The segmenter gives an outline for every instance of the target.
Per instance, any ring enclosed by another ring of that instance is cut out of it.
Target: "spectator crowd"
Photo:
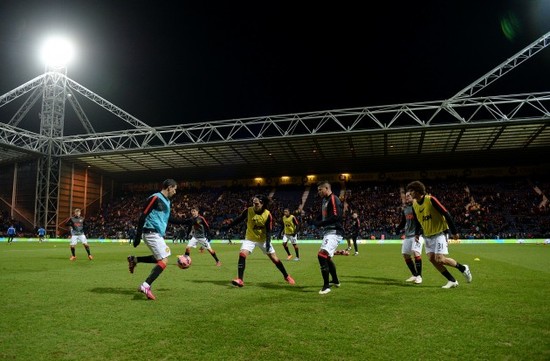
[[[428,193],[432,194],[448,207],[463,239],[511,239],[550,238],[550,214],[547,196],[550,191],[550,183],[530,180],[523,178],[512,178],[505,180],[490,179],[472,180],[437,180],[425,181]],[[256,194],[265,194],[273,200],[270,209],[276,222],[274,236],[278,237],[280,232],[283,209],[288,207],[300,221],[298,239],[321,239],[320,232],[313,224],[320,213],[320,203],[315,186],[282,185],[266,187],[255,187],[181,188],[172,200],[173,213],[178,217],[190,217],[191,206],[198,206],[210,225],[212,239],[243,238],[244,224],[230,230],[226,225],[228,220],[237,216],[245,207],[250,206],[252,197]],[[361,222],[360,239],[398,239],[401,235],[396,228],[400,221],[406,182],[385,181],[376,183],[370,182],[350,182],[333,184],[333,191],[343,201],[346,224],[350,221],[352,212],[357,212]],[[119,194],[104,205],[97,214],[85,214],[87,238],[127,239],[133,231],[146,198],[155,190],[141,192],[126,192]],[[0,231],[4,236],[9,225],[15,226],[19,235],[36,236],[36,230],[26,230],[20,222],[10,218],[8,212],[1,212],[0,217]],[[168,237],[183,239],[187,233],[185,229],[170,226]]]

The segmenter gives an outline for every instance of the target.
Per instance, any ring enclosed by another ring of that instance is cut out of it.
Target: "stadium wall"
[[[97,214],[105,202],[112,201],[115,194],[117,185],[114,180],[104,175],[93,172],[85,167],[80,167],[71,163],[62,162],[60,171],[57,216],[57,235],[66,230],[64,224],[72,213],[72,209],[81,208],[84,214]],[[36,159],[24,162],[0,166],[0,210],[7,212],[11,217],[23,223],[28,230],[44,225],[34,225],[35,202],[36,198],[37,166]]]

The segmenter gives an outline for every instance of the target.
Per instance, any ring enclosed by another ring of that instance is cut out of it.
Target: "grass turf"
[[[450,270],[460,283],[459,288],[447,290],[440,287],[447,282],[424,257],[423,284],[413,285],[404,282],[410,275],[400,253],[400,245],[360,245],[359,256],[334,256],[342,286],[325,295],[318,295],[322,282],[316,256],[318,244],[300,244],[300,261],[282,261],[296,281],[295,287],[286,284],[278,270],[259,250],[248,257],[243,288],[234,288],[230,282],[236,276],[239,245],[212,244],[223,264],[218,268],[210,254],[192,250],[193,265],[187,270],[177,269],[175,255],[183,253],[185,245],[172,245],[171,264],[152,286],[158,300],[150,301],[136,289],[149,273],[153,264],[138,264],[133,275],[128,272],[126,258],[128,254],[147,255],[149,250],[142,244],[136,249],[125,243],[90,243],[95,259],[89,262],[82,246],[77,246],[77,260],[70,263],[68,243],[16,242],[10,245],[0,242],[0,283],[3,289],[0,330],[0,360],[312,360],[389,360],[402,359],[425,360],[550,360],[550,309],[549,305],[550,247],[541,245],[495,244],[450,245],[450,256],[462,263],[470,264],[474,282],[468,285],[456,268]],[[285,259],[285,252],[280,244],[275,244],[279,257]]]

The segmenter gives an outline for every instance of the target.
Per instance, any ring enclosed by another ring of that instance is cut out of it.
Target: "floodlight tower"
[[[61,161],[57,147],[63,135],[65,111],[65,104],[67,96],[67,65],[73,54],[71,45],[68,41],[58,38],[52,38],[46,42],[42,51],[42,55],[45,62],[45,75],[43,79],[43,86],[42,103],[40,115],[40,132],[47,140],[37,166],[37,172],[35,214],[35,226],[42,226],[49,232],[56,232],[59,200],[59,185],[61,169]]]

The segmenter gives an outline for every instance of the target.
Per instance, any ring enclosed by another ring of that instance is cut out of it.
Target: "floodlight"
[[[66,66],[72,59],[74,55],[74,50],[73,46],[69,40],[65,38],[59,37],[52,37],[46,40],[42,48],[41,55],[42,59],[47,66],[59,67]]]

